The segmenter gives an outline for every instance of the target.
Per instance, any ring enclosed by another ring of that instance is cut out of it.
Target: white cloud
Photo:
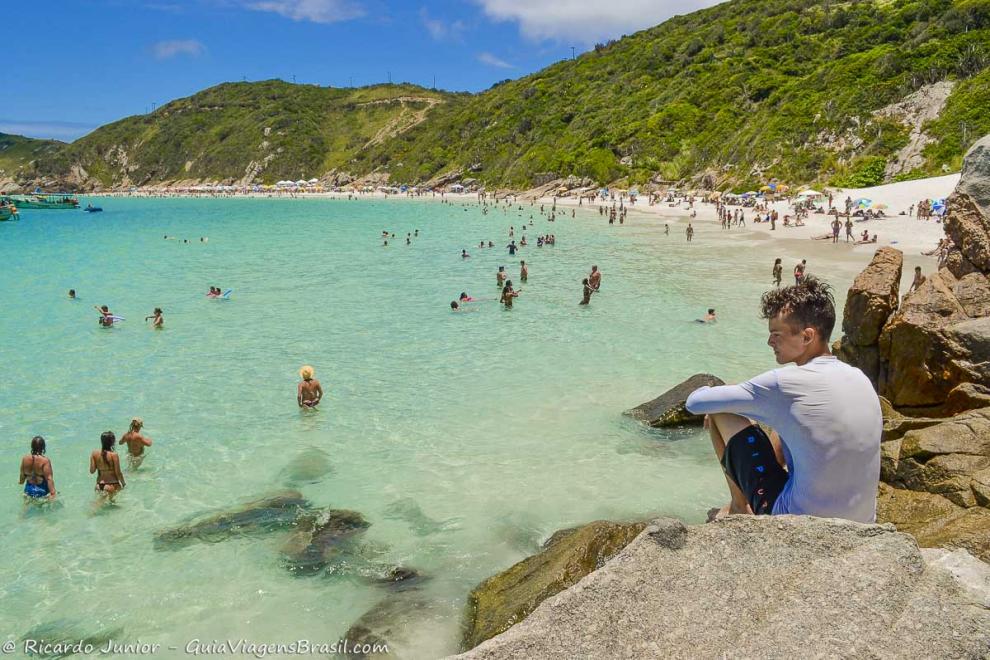
[[[151,49],[155,58],[161,60],[168,59],[180,55],[187,55],[193,57],[197,57],[205,52],[205,46],[199,41],[192,39],[185,40],[175,40],[159,41],[152,45]]]
[[[484,64],[494,67],[501,68],[514,68],[513,65],[488,52],[482,52],[477,55],[477,59]]]
[[[246,3],[247,8],[259,11],[273,12],[296,21],[308,21],[318,23],[332,23],[350,20],[363,16],[365,12],[361,6],[351,0],[263,0]]]
[[[480,5],[488,16],[496,20],[518,22],[522,33],[531,39],[570,40],[586,44],[605,39],[614,38],[656,25],[675,15],[689,13],[702,8],[718,4],[725,0],[610,0],[606,3],[602,0],[473,0]]]
[[[449,23],[441,19],[431,17],[424,6],[420,11],[420,17],[423,24],[432,38],[437,41],[441,41],[448,38],[459,41],[463,32],[466,27],[462,21],[458,20]]]

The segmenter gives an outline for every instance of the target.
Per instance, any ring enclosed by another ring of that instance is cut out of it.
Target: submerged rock
[[[280,474],[280,480],[288,486],[296,486],[315,483],[325,476],[334,472],[334,468],[330,461],[330,455],[321,449],[315,447],[306,449],[290,461]]]
[[[345,510],[328,509],[323,511],[308,513],[299,517],[296,529],[281,548],[284,564],[290,572],[299,575],[311,575],[319,572],[326,567],[334,555],[340,548],[341,544],[367,529],[370,525],[359,512]]]
[[[703,416],[693,415],[686,410],[685,403],[688,396],[695,390],[704,386],[717,386],[726,384],[721,379],[709,374],[696,374],[658,397],[629,410],[624,413],[655,428],[684,425],[689,424],[701,424]]]
[[[605,521],[599,521],[571,530],[564,530],[554,534],[546,544],[543,551],[482,582],[469,596],[462,648],[470,648],[502,632],[523,619],[545,599],[569,587],[604,564],[642,531],[646,523],[616,523]]]
[[[173,550],[200,542],[213,543],[231,538],[293,528],[299,515],[309,509],[310,505],[298,491],[286,490],[264,498],[247,503],[234,509],[194,517],[188,522],[177,527],[162,530],[155,534],[154,545],[157,550]]]
[[[22,636],[18,648],[27,651],[26,655],[31,657],[50,658],[63,658],[75,655],[94,655],[85,651],[90,646],[96,651],[106,646],[109,641],[123,642],[124,631],[122,627],[110,629],[98,629],[87,621],[62,619],[34,626]]]
[[[449,639],[450,634],[448,621],[452,613],[447,605],[431,598],[416,590],[409,590],[385,598],[359,617],[344,635],[353,649],[356,644],[360,648],[345,655],[349,658],[380,658],[387,654],[389,658],[440,657],[450,652],[444,640]],[[371,645],[378,645],[377,652]]]
[[[436,520],[426,515],[416,501],[412,498],[406,497],[394,501],[385,507],[384,514],[387,519],[400,520],[406,522],[416,536],[426,536],[449,530],[456,524],[457,519],[450,519],[443,521]]]
[[[888,527],[800,516],[731,516],[715,523],[686,527],[674,519],[657,520],[601,569],[543,603],[527,619],[457,658],[470,659],[599,657],[652,658],[681,657],[717,658],[808,657],[985,657],[990,651],[990,611],[944,567],[927,565],[913,539]]]
[[[430,579],[415,569],[401,566],[389,569],[382,575],[373,580],[374,584],[385,587],[392,591],[403,591],[408,589],[417,588]]]

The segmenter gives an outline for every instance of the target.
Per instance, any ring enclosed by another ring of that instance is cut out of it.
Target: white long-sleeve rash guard
[[[685,407],[694,414],[735,413],[762,422],[775,430],[783,442],[789,477],[783,491],[774,504],[773,514],[799,514],[841,518],[867,523],[875,522],[880,465],[880,445],[883,421],[878,397],[867,377],[859,370],[830,355],[816,358],[801,366],[792,365],[764,373],[742,384],[699,388],[688,397]]]

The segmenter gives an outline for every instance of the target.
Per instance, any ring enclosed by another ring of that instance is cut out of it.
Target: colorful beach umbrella
[[[863,198],[856,200],[856,205],[860,208],[865,209],[870,207],[872,203],[871,199]]]

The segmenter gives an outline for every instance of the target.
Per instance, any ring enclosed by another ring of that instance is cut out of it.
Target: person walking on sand
[[[126,483],[122,474],[118,455],[113,449],[117,438],[112,431],[106,431],[101,434],[101,450],[95,450],[91,453],[90,468],[90,474],[97,474],[96,490],[99,495],[113,502],[117,493],[125,487]]]
[[[880,471],[880,445],[883,423],[879,400],[870,380],[858,369],[838,360],[828,349],[835,322],[834,298],[828,285],[809,275],[801,284],[766,292],[761,299],[761,316],[768,321],[768,342],[779,365],[789,365],[763,373],[741,384],[698,388],[686,400],[687,411],[704,417],[715,453],[724,472],[732,500],[716,514],[807,515],[869,523],[875,522]],[[757,423],[773,429],[769,436]]]
[[[39,500],[45,498],[53,501],[56,497],[56,493],[51,462],[45,455],[46,449],[46,444],[43,436],[36,436],[32,439],[30,453],[22,458],[20,469],[19,484],[24,484],[24,496],[32,500]]]
[[[775,285],[779,288],[781,284],[782,280],[782,258],[776,258],[773,266],[772,275]]]
[[[694,231],[694,229],[690,222],[686,229],[686,238],[687,242],[692,242]]]
[[[300,408],[315,408],[320,402],[323,396],[323,391],[320,382],[314,378],[314,370],[312,366],[306,365],[300,368],[299,374],[302,379],[297,388],[297,403]]]
[[[126,445],[128,450],[127,456],[130,469],[135,470],[139,468],[143,461],[146,455],[144,451],[146,447],[150,447],[153,443],[152,439],[142,434],[143,420],[138,417],[134,417],[130,423],[129,429],[119,440],[119,445]]]

